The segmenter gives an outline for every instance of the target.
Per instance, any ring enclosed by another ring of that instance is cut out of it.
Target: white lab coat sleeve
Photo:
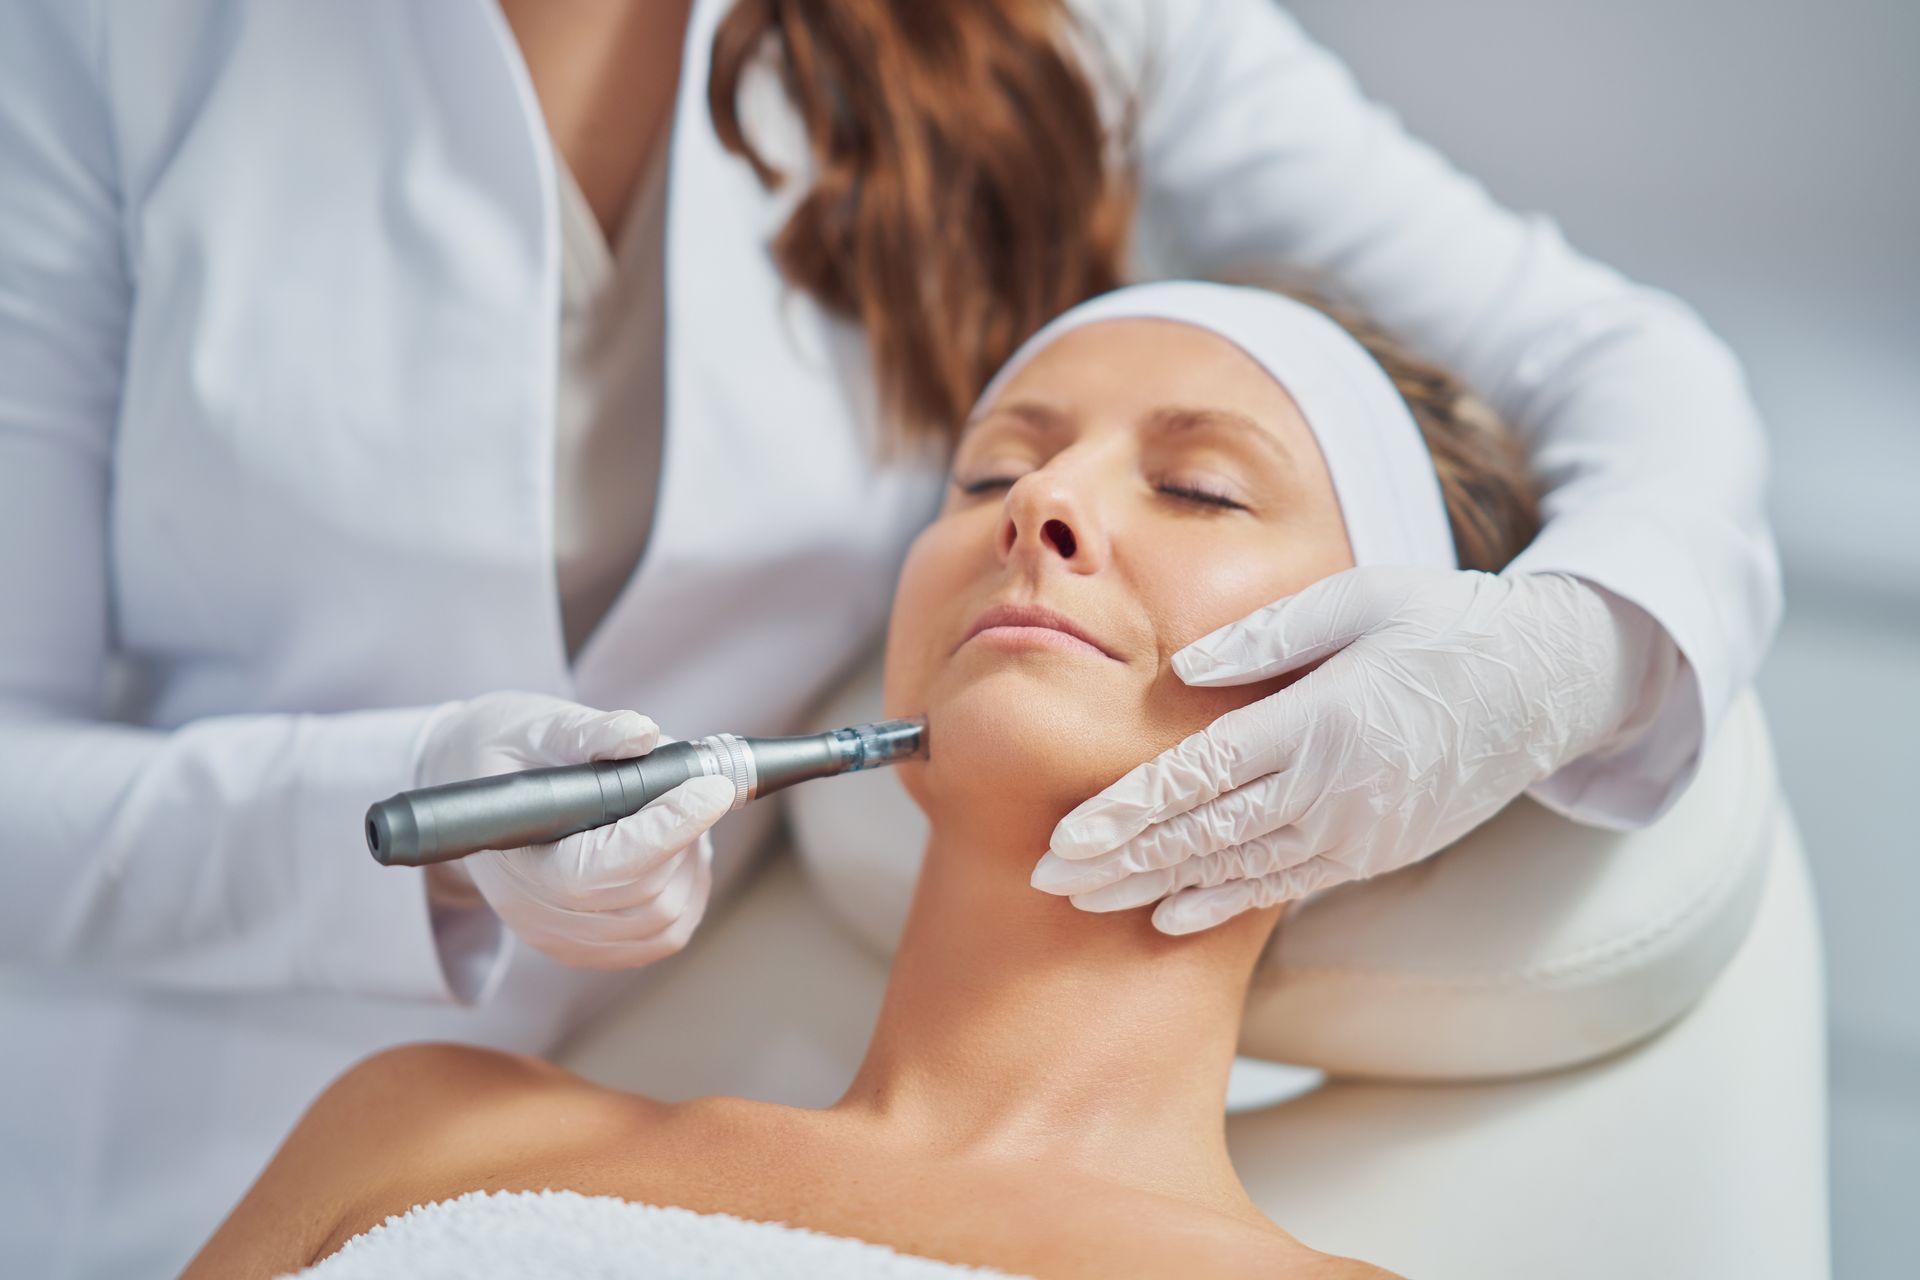
[[[1640,708],[1633,720],[1649,726],[1617,749],[1573,762],[1532,790],[1541,802],[1596,826],[1638,826],[1662,814],[1692,777],[1705,737],[1756,670],[1781,614],[1780,571],[1763,510],[1767,451],[1739,364],[1690,308],[1575,252],[1548,218],[1514,214],[1361,93],[1349,71],[1269,0],[1149,0],[1131,13],[1138,27],[1108,48],[1134,78],[1145,258],[1167,273],[1222,277],[1276,271],[1325,285],[1360,306],[1415,351],[1456,371],[1521,431],[1543,489],[1544,528],[1509,571],[1562,571],[1601,586],[1644,611],[1680,651],[1680,673],[1658,706]]]
[[[329,715],[236,715],[196,721],[168,733],[100,719],[110,645],[109,513],[112,446],[132,289],[126,270],[110,121],[99,92],[92,6],[20,2],[0,5],[0,360],[0,963],[98,970],[153,984],[223,989],[308,988],[436,999],[459,998],[447,975],[474,986],[475,951],[503,945],[464,927],[447,955],[438,944],[421,872],[378,868],[360,842],[365,805],[412,783],[417,742],[431,707]]]

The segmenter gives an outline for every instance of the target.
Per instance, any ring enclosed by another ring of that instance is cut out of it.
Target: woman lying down
[[[1183,684],[1168,659],[1190,641],[1359,561],[1500,568],[1531,536],[1535,514],[1516,444],[1451,381],[1277,293],[1204,283],[1123,289],[1075,309],[1033,338],[993,382],[958,444],[945,509],[914,543],[899,580],[885,667],[888,714],[927,713],[934,750],[901,776],[932,825],[923,870],[870,1048],[842,1100],[816,1111],[719,1096],[674,1105],[600,1087],[537,1060],[442,1044],[388,1051],[351,1070],[320,1098],[186,1274],[196,1276],[303,1275],[954,1275],[961,1265],[1026,1276],[1382,1277],[1380,1269],[1314,1251],[1253,1204],[1229,1160],[1222,1107],[1250,974],[1281,913],[1264,909],[1188,937],[1158,932],[1143,909],[1094,914],[1028,884],[1038,851],[1065,812],[1118,776],[1284,681],[1211,689]]]

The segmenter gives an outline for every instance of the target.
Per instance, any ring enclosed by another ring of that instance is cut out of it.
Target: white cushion
[[[1581,827],[1524,799],[1422,865],[1316,895],[1290,914],[1256,976],[1243,1032],[1243,1053],[1353,1077],[1460,1079],[1526,1074],[1608,1055],[1664,1027],[1702,995],[1736,950],[1751,925],[1763,880],[1775,776],[1762,718],[1751,698],[1739,704],[1710,745],[1696,781],[1670,813],[1651,827],[1627,835]],[[891,953],[904,923],[927,827],[892,772],[882,770],[810,783],[791,792],[787,812],[807,877],[836,919],[876,952]],[[882,713],[878,658],[864,665],[819,711],[820,729],[875,719]]]

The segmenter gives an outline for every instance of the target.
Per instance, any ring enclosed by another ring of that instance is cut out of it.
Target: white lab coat
[[[489,0],[335,0],[331,4],[12,0],[0,19],[0,964],[0,1273],[144,1275],[180,1263],[245,1187],[304,1104],[350,1061],[399,1040],[440,1037],[542,1051],[606,991],[606,977],[567,972],[520,947],[487,1002],[465,1006],[449,991],[418,873],[375,867],[358,834],[365,805],[408,784],[422,720],[438,701],[517,687],[648,712],[671,732],[784,730],[880,624],[903,546],[939,501],[938,465],[922,457],[880,463],[864,342],[780,281],[763,247],[789,206],[717,145],[704,101],[708,45],[725,0],[695,5],[671,145],[666,439],[657,520],[642,566],[571,668],[561,640],[552,539],[552,415],[558,293],[555,177],[536,99],[510,34]],[[1646,607],[1681,644],[1691,675],[1638,749],[1555,778],[1548,797],[1596,818],[1647,818],[1674,791],[1703,732],[1755,667],[1778,614],[1777,570],[1761,516],[1763,444],[1735,362],[1686,309],[1572,253],[1548,221],[1512,216],[1360,97],[1344,70],[1263,1],[1087,0],[1096,32],[1141,98],[1143,256],[1173,274],[1280,265],[1326,271],[1410,344],[1456,367],[1529,432],[1552,520],[1522,566],[1579,572]],[[771,813],[751,806],[716,834],[723,882]],[[776,146],[793,123],[766,79],[748,116]]]

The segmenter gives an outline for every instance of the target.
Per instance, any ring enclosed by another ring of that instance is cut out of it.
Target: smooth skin
[[[680,61],[692,0],[500,0],[500,6],[519,46],[551,136],[610,243],[655,148],[666,145],[680,77]]]
[[[353,1070],[320,1098],[187,1275],[265,1275],[310,1264],[394,1213],[477,1189],[559,1188],[800,1226],[935,1258],[1043,1277],[1146,1275],[1361,1277],[1387,1273],[1310,1249],[1267,1219],[1244,1192],[1226,1151],[1223,1103],[1247,985],[1279,911],[1259,911],[1190,938],[1160,935],[1145,911],[1096,916],[1028,886],[1031,864],[1060,816],[1093,790],[1269,687],[1189,688],[1170,670],[1169,655],[1218,625],[1352,563],[1331,485],[1310,434],[1285,393],[1236,348],[1205,332],[1160,321],[1117,321],[1070,332],[1030,362],[962,438],[946,509],[918,538],[903,569],[888,646],[888,711],[926,710],[937,742],[931,761],[900,769],[932,827],[921,879],[869,1052],[844,1098],[820,1111],[722,1097],[671,1105],[600,1087],[537,1061],[455,1046],[420,1046],[384,1053]],[[1026,626],[971,632],[985,609],[1006,603],[1056,609],[1089,641]]]

